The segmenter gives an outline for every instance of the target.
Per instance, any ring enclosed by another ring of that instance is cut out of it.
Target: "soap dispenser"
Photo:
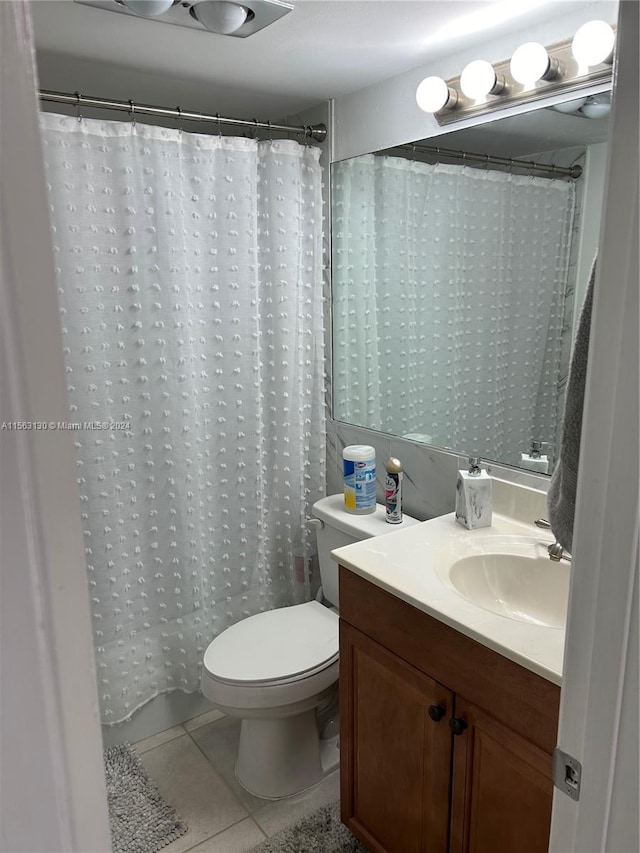
[[[526,468],[532,471],[545,474],[549,473],[549,461],[548,456],[541,453],[542,447],[548,443],[532,440],[529,454],[522,453],[520,467]]]
[[[457,477],[455,515],[456,521],[468,529],[473,529],[491,526],[492,516],[492,506],[491,479],[486,470],[480,468],[480,458],[470,457],[468,471],[460,470]]]

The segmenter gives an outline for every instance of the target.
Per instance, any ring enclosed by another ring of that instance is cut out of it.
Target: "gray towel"
[[[588,355],[596,261],[594,261],[575,340],[565,401],[564,418],[560,452],[551,480],[547,502],[549,518],[554,535],[565,550],[572,553],[573,530],[583,411]]]

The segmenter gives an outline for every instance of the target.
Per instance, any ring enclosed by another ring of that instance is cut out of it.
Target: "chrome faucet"
[[[557,562],[564,560],[568,562],[572,562],[572,557],[568,553],[564,552],[562,545],[557,541],[556,542],[548,546],[548,550],[549,556],[552,561]]]
[[[550,559],[555,562],[560,562],[562,559],[570,563],[572,560],[571,556],[565,552],[561,544],[556,539],[555,543],[549,545],[547,549]],[[549,521],[541,518],[534,521],[536,526],[542,529],[546,529],[551,530],[551,525]]]

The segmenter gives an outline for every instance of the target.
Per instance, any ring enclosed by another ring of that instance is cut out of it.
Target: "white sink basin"
[[[494,478],[494,509],[491,527],[468,531],[456,522],[453,512],[383,536],[374,537],[337,549],[332,556],[342,566],[456,630],[556,684],[561,684],[567,607],[571,565],[563,561],[558,563],[550,561],[547,548],[554,541],[551,532],[537,529],[532,521],[546,514],[546,494]]]
[[[564,562],[552,562],[546,554],[540,555],[540,546],[532,543],[528,547],[524,542],[512,549],[520,553],[488,552],[463,557],[451,564],[447,573],[449,581],[459,594],[472,603],[496,614],[522,622],[553,628],[565,628],[570,574],[569,565]]]

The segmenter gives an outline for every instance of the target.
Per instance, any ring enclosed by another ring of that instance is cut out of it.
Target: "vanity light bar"
[[[478,60],[469,64],[459,76],[446,81],[436,77],[427,77],[418,87],[416,98],[421,109],[434,114],[439,125],[444,126],[470,117],[535,101],[546,96],[566,94],[611,82],[613,49],[601,60],[604,51],[595,54],[599,61],[590,66],[576,59],[576,43],[583,27],[573,40],[566,40],[546,48],[533,42],[522,45],[514,52],[513,59],[493,64]],[[428,97],[437,84],[447,94],[447,98]],[[613,34],[612,46],[615,39],[614,28],[609,28]]]

